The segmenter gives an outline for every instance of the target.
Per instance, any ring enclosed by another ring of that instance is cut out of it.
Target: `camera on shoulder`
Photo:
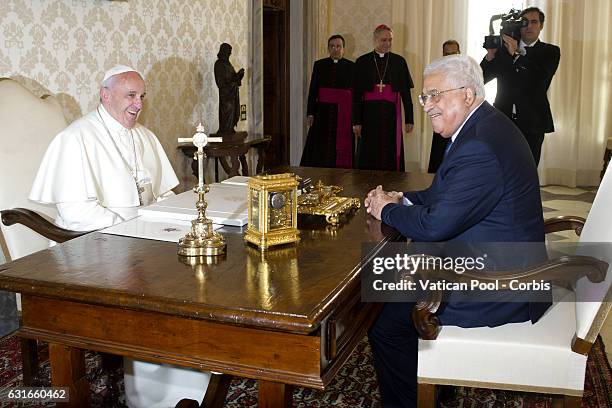
[[[512,9],[506,14],[493,15],[490,20],[489,31],[489,35],[484,38],[483,48],[488,49],[501,49],[505,47],[505,45],[501,37],[501,35],[505,34],[513,38],[518,41],[521,39],[521,28],[525,27],[529,24],[526,18],[520,16],[521,10]],[[493,24],[493,22],[501,19],[499,35],[495,35]]]

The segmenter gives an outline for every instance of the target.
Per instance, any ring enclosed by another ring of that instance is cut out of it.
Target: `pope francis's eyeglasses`
[[[435,89],[431,90],[430,92],[418,95],[418,99],[421,105],[425,106],[430,99],[435,103],[437,103],[441,100],[442,94],[452,91],[457,90],[463,89],[466,87],[464,86],[461,87],[439,91]]]

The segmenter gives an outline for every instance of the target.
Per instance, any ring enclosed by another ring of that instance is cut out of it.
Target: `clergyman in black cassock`
[[[410,93],[413,83],[406,61],[402,56],[390,52],[392,40],[392,31],[388,26],[380,25],[374,32],[375,49],[361,56],[356,60],[353,96],[353,129],[358,139],[356,167],[360,169],[404,171],[403,137],[402,132],[400,99],[404,106],[404,118],[407,133],[413,130],[413,105]]]
[[[351,127],[352,91],[351,91],[354,67],[354,62],[343,58],[344,48],[344,38],[339,35],[333,35],[328,41],[328,49],[331,57],[317,60],[314,65],[308,94],[307,115],[309,129],[300,166],[353,168],[354,138]]]

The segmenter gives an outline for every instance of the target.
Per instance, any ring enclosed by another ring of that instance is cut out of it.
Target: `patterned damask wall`
[[[147,87],[147,98],[139,120],[159,137],[180,179],[185,183],[189,178],[190,171],[188,162],[176,148],[176,138],[193,135],[195,123],[202,120],[208,133],[216,131],[218,123],[218,92],[214,80],[213,67],[220,44],[228,41],[234,48],[230,59],[236,70],[245,66],[246,74],[241,87],[241,102],[249,108],[248,31],[251,23],[248,14],[249,0],[0,0],[0,77],[11,77],[22,83],[38,95],[48,93],[56,95],[62,104],[67,119],[71,121],[92,110],[97,105],[99,84],[105,70],[118,63],[130,65],[144,74]],[[246,130],[248,122],[238,122],[238,130]]]
[[[327,0],[332,3],[329,12],[329,23],[330,35],[337,33],[342,34],[346,41],[346,50],[345,57],[349,59],[354,60],[364,53],[373,49],[372,34],[376,26],[383,24],[391,25],[392,0]]]

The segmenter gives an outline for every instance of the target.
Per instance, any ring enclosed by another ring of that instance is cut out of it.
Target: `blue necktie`
[[[445,149],[444,153],[444,157],[446,157],[446,156],[451,148],[451,147],[453,143],[453,142],[454,141],[450,140]]]

